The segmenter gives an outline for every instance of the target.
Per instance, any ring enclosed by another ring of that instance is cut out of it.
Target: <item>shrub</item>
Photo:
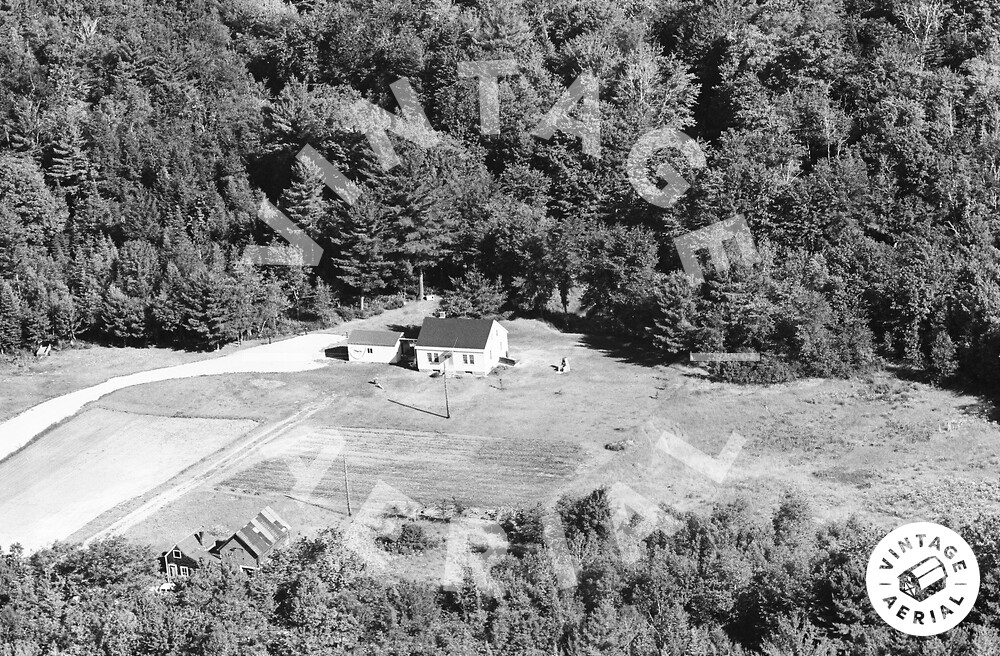
[[[359,310],[352,306],[341,306],[336,309],[336,312],[343,322],[351,321],[357,318],[359,314]]]
[[[513,554],[518,555],[541,547],[544,542],[544,531],[542,519],[543,508],[539,505],[529,509],[517,509],[498,517],[498,522],[506,534]]]
[[[607,489],[602,487],[585,496],[576,498],[568,497],[561,498],[557,504],[557,510],[563,522],[567,538],[571,540],[579,536],[585,539],[595,538],[602,541],[608,539],[611,533],[612,519],[612,511]]]
[[[429,549],[437,547],[440,541],[427,533],[423,526],[413,521],[403,524],[396,538],[379,538],[386,551],[402,555],[420,554]]]
[[[440,308],[447,316],[477,318],[494,318],[498,316],[506,300],[506,295],[498,281],[489,279],[476,269],[472,269],[459,279],[451,279],[455,289],[445,294],[440,304]]]
[[[386,298],[383,303],[384,309],[386,310],[390,310],[402,308],[405,304],[405,298],[401,296],[392,296]]]
[[[956,355],[957,351],[954,343],[946,330],[938,330],[933,339],[931,347],[929,367],[931,375],[935,383],[941,384],[946,382],[954,376],[958,369],[958,363]]]

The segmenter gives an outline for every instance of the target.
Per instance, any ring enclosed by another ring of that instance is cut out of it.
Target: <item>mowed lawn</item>
[[[199,353],[157,348],[117,348],[101,346],[84,345],[79,348],[58,351],[47,357],[36,359],[28,355],[17,364],[0,361],[0,421],[4,421],[44,401],[103,382],[113,377],[219,357],[235,351],[237,347],[233,345],[212,353]]]
[[[194,462],[207,456],[256,426],[255,422],[247,420],[176,418],[126,413],[97,408],[87,411],[50,432],[0,465],[0,546],[7,547],[16,542],[32,549],[67,538],[78,529],[122,501],[140,495],[170,479]]]

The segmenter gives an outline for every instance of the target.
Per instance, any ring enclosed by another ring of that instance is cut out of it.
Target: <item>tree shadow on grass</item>
[[[588,348],[602,352],[618,361],[647,367],[668,366],[682,361],[684,356],[673,356],[653,348],[644,342],[609,335],[591,334],[581,335],[581,344]]]
[[[898,380],[934,386],[940,389],[947,390],[961,396],[975,398],[979,401],[963,404],[957,408],[965,415],[980,417],[996,423],[1000,423],[1000,390],[997,386],[986,383],[964,382],[955,382],[943,384],[935,384],[927,371],[906,366],[891,364],[884,368],[884,371]]]
[[[387,330],[395,332],[402,332],[404,337],[410,339],[416,339],[419,335],[421,329],[421,325],[412,324],[410,325],[392,324],[387,326]]]

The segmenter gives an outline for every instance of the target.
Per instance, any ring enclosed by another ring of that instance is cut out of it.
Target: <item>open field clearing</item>
[[[101,383],[44,402],[0,424],[0,459],[21,448],[49,428],[79,412],[84,406],[118,390],[163,381],[234,373],[300,371],[324,366],[325,349],[344,338],[321,333],[302,336],[238,351],[226,356],[116,377]]]
[[[478,507],[553,501],[563,493],[585,493],[601,485],[623,484],[672,511],[704,507],[717,500],[739,498],[767,514],[788,490],[808,498],[818,518],[841,518],[856,514],[885,524],[1000,508],[998,477],[1000,432],[977,399],[899,379],[890,373],[855,380],[806,380],[767,387],[744,387],[710,382],[694,367],[657,364],[627,346],[561,333],[538,321],[508,321],[512,355],[519,364],[488,377],[448,378],[451,419],[445,417],[443,380],[400,367],[329,360],[328,366],[303,372],[249,373],[164,381],[120,390],[96,402],[99,409],[175,418],[207,416],[238,421],[278,422],[318,399],[328,400],[291,432],[205,479],[191,482],[155,512],[126,523],[125,535],[160,547],[196,528],[232,525],[271,503],[301,533],[336,524],[346,518],[341,453],[330,445],[342,444],[347,454],[355,509],[378,479],[424,504],[452,500]],[[663,430],[679,435],[709,456],[719,454],[734,431],[748,439],[726,479],[719,485],[656,447]],[[72,535],[81,541],[123,518],[123,506],[106,513]],[[409,318],[367,322],[365,327],[406,326],[419,320],[419,310]],[[324,465],[313,489],[299,479],[317,460]],[[572,372],[561,376],[552,368],[563,356],[571,359]],[[626,450],[611,452],[604,444],[625,440]],[[132,509],[149,500],[146,495],[125,504]],[[182,473],[168,483],[176,487],[191,475]],[[136,450],[139,441],[118,448]],[[377,376],[383,390],[369,383]]]
[[[695,368],[647,364],[623,347],[610,349],[531,321],[508,321],[516,366],[497,375],[448,379],[452,418],[446,419],[442,380],[399,367],[335,361],[323,369],[292,374],[246,375],[173,381],[119,392],[100,403],[109,407],[149,412],[181,408],[223,416],[276,416],[294,411],[305,400],[329,394],[331,402],[303,422],[296,435],[314,437],[274,451],[271,447],[133,526],[126,534],[159,546],[193,529],[238,521],[270,502],[303,533],[344,520],[343,471],[339,451],[325,455],[332,466],[322,472],[319,503],[309,502],[295,473],[316,459],[318,445],[346,445],[352,485],[352,506],[359,508],[374,481],[379,480],[424,503],[455,499],[467,505],[485,507],[517,502],[551,502],[566,492],[581,493],[618,482],[673,511],[704,507],[714,501],[740,498],[767,514],[788,490],[806,497],[820,518],[842,518],[855,514],[890,525],[901,519],[932,519],[944,512],[973,512],[1000,507],[997,472],[1000,432],[974,398],[898,379],[889,373],[856,380],[806,380],[767,387],[745,387],[709,382]],[[677,434],[707,454],[718,455],[734,430],[748,439],[725,481],[719,485],[656,448],[661,429]],[[570,357],[573,371],[561,376],[551,368],[562,357]],[[618,440],[633,441],[624,451],[610,452],[603,445]],[[525,481],[512,487],[501,482],[516,479]],[[376,375],[384,389],[369,384]]]
[[[245,461],[264,451],[270,442],[294,429],[329,401],[325,399],[319,399],[305,404],[301,409],[279,420],[268,422],[221,450],[195,464],[178,477],[142,496],[133,498],[120,504],[112,511],[106,514],[94,529],[84,529],[72,540],[89,542],[123,534],[139,523],[155,516],[166,506],[184,497],[206,482],[215,481],[226,472],[238,467]]]
[[[275,342],[240,348],[231,347],[226,354],[217,357],[183,358],[180,364],[107,378],[98,383],[67,391],[62,394],[31,406],[0,424],[0,460],[21,448],[49,428],[79,412],[83,407],[116,391],[163,381],[241,373],[294,372],[320,368],[327,364],[326,349],[344,340],[345,334],[312,333]],[[431,306],[427,303],[414,303],[408,306],[384,313],[381,317],[347,323],[338,328],[345,331],[368,327],[380,321],[411,321],[423,315]],[[179,414],[183,412],[175,407],[165,414]],[[13,388],[18,380],[12,380],[6,387]],[[165,413],[161,406],[153,414]],[[106,367],[97,367],[99,372],[107,372]],[[63,389],[65,382],[55,387]]]
[[[0,546],[19,542],[31,549],[65,538],[92,519],[109,510],[121,501],[140,495],[175,476],[194,462],[207,456],[255,427],[251,420],[179,419],[92,409],[59,427],[24,451],[0,464],[0,538]]]
[[[42,402],[101,383],[114,377],[218,357],[237,351],[234,344],[214,353],[196,353],[160,348],[117,348],[87,345],[81,348],[63,350],[41,359],[26,357],[20,366],[0,362],[0,421],[4,421]]]

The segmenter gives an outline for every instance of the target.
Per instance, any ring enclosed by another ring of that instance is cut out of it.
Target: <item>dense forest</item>
[[[0,553],[0,655],[82,654],[109,656],[173,655],[228,656],[264,655],[549,656],[990,656],[1000,653],[1000,585],[995,572],[1000,553],[1000,517],[985,517],[958,529],[975,551],[984,575],[977,607],[960,626],[936,638],[912,638],[887,627],[871,608],[864,585],[866,562],[882,531],[855,521],[817,525],[802,501],[787,497],[769,520],[756,517],[741,502],[719,506],[709,515],[688,514],[671,537],[655,530],[634,557],[622,556],[606,491],[600,490],[584,497],[563,499],[559,508],[571,549],[579,558],[578,586],[560,588],[543,543],[539,509],[508,512],[501,521],[511,546],[490,571],[500,587],[494,595],[479,589],[471,576],[450,590],[431,582],[374,577],[334,528],[295,542],[250,579],[237,568],[205,568],[170,591],[161,591],[156,554],[119,538],[82,548],[62,544],[26,557],[16,546]]]
[[[84,338],[114,344],[174,344],[195,349],[353,317],[366,296],[370,312],[415,295],[419,278],[450,293],[447,307],[460,313],[559,317],[571,304],[582,308],[561,318],[573,327],[644,341],[668,357],[690,351],[759,351],[762,364],[721,364],[715,373],[732,380],[778,380],[800,375],[846,375],[890,360],[944,383],[1000,384],[1000,222],[1000,5],[989,0],[631,0],[227,0],[5,0],[0,12],[0,352]],[[658,153],[692,185],[679,201],[665,209],[644,201],[630,184],[624,162],[640,136],[665,125],[697,138],[708,166],[695,168],[675,148]],[[433,148],[392,137],[399,165],[384,169],[351,114],[359,99],[399,113],[390,84],[406,77],[433,128],[447,138]],[[673,238],[736,215],[744,215],[760,251],[760,262],[713,273],[695,287],[682,273]],[[544,139],[531,134],[567,88],[584,73],[600,85],[600,158],[564,130]],[[325,250],[319,266],[254,266],[244,255],[248,246],[283,243],[257,215],[263,199],[273,203]],[[518,71],[499,78],[499,134],[481,132],[478,80],[457,74],[460,62],[514,60]],[[325,187],[319,167],[295,160],[307,143],[341,169],[363,192],[349,204]]]

